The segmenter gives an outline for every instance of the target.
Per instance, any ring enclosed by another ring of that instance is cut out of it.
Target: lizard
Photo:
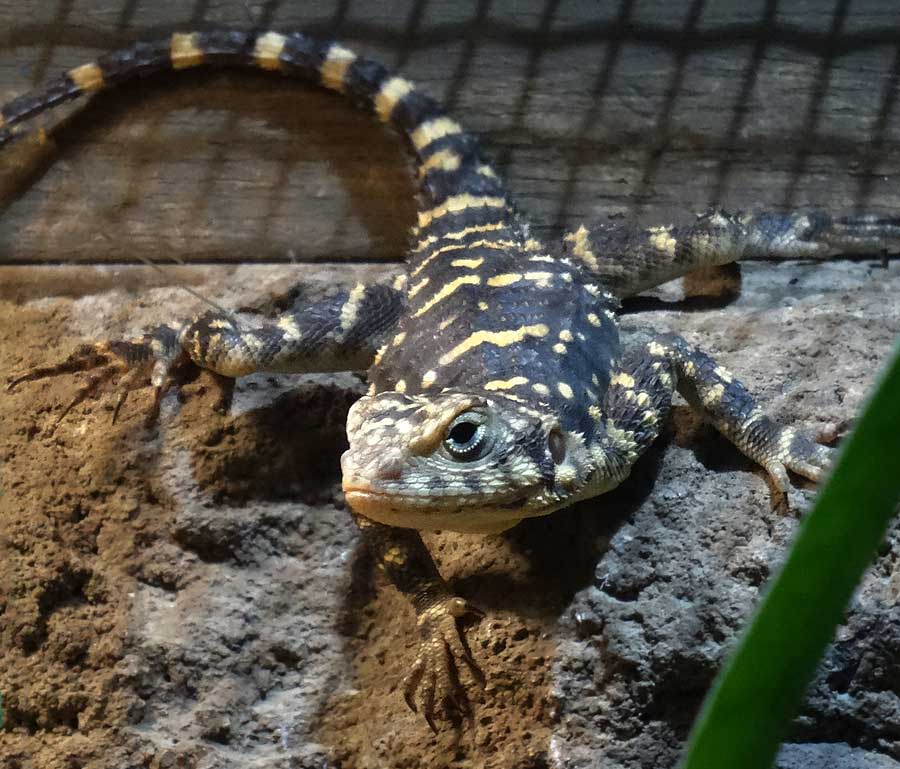
[[[834,216],[822,211],[752,213],[709,210],[687,225],[646,227],[623,223],[582,226],[555,244],[538,241],[476,138],[409,80],[339,44],[293,32],[222,30],[176,32],[155,42],[141,42],[74,68],[0,108],[0,149],[26,136],[33,119],[60,104],[154,74],[206,67],[261,69],[311,82],[343,95],[404,135],[416,166],[417,218],[404,271],[386,282],[362,283],[263,321],[216,308],[180,322],[162,324],[133,339],[84,343],[58,364],[30,368],[8,378],[9,389],[50,376],[87,371],[88,381],[58,415],[53,429],[84,399],[112,388],[117,394],[113,420],[131,391],[150,386],[154,392],[146,423],[157,420],[161,399],[186,367],[209,370],[222,389],[220,407],[227,408],[234,379],[255,372],[367,371],[369,391],[350,408],[347,418],[348,447],[341,459],[343,493],[366,547],[415,612],[420,645],[402,689],[409,707],[422,713],[433,730],[439,713],[456,718],[470,709],[462,674],[483,685],[484,677],[466,642],[459,620],[481,613],[444,582],[418,531],[424,530],[495,533],[615,488],[659,435],[677,391],[743,453],[764,468],[781,495],[790,489],[789,471],[818,482],[834,459],[828,437],[772,420],[733,373],[678,335],[660,335],[627,348],[620,342],[617,317],[622,299],[701,267],[727,264],[749,256],[824,258],[841,254],[870,254],[900,248],[900,218]]]

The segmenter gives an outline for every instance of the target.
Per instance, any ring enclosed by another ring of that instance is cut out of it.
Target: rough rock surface
[[[771,506],[772,493],[764,475],[684,406],[676,410],[671,441],[663,456],[640,463],[626,486],[597,501],[596,507],[615,512],[620,524],[613,535],[597,544],[602,550],[591,584],[578,592],[561,626],[562,639],[556,665],[562,716],[558,747],[571,766],[593,766],[599,753],[610,767],[670,765],[702,695],[758,597],[760,587],[780,563],[799,519]],[[900,309],[891,294],[898,286],[896,268],[886,272],[872,265],[844,263],[823,268],[798,264],[789,269],[744,266],[740,296],[723,311],[677,314],[640,299],[649,310],[627,317],[627,325],[679,331],[711,352],[752,387],[770,412],[783,421],[814,426],[853,419],[879,360],[887,354],[900,323]],[[858,594],[808,699],[796,733],[813,742],[844,741],[900,759],[900,697],[897,634],[900,628],[899,530],[895,528]],[[866,319],[873,297],[864,281],[879,283],[875,296],[884,291],[877,315]]]
[[[659,767],[672,765],[701,696],[796,528],[797,517],[774,509],[765,476],[681,405],[667,435],[618,491],[489,539],[446,534],[428,537],[442,569],[488,616],[468,630],[472,646],[490,681],[475,697],[475,720],[467,731],[431,733],[403,704],[397,683],[414,656],[411,610],[370,568],[340,498],[337,461],[343,445],[343,414],[363,387],[357,377],[251,377],[241,383],[231,415],[213,413],[214,390],[203,375],[179,398],[169,396],[156,429],[141,426],[146,392],[130,399],[119,422],[111,426],[109,397],[79,406],[50,437],[46,431],[78,384],[72,376],[23,386],[3,399],[0,585],[4,594],[0,677],[9,723],[0,736],[0,756],[12,767],[279,767],[560,766]],[[786,421],[814,424],[851,419],[900,325],[900,272],[867,261],[822,265],[747,265],[737,298],[720,309],[701,290],[722,290],[712,279],[691,281],[687,300],[674,285],[630,304],[625,329],[678,329],[711,351],[752,385],[770,411]],[[779,766],[900,767],[900,626],[897,534],[895,530],[857,596],[795,728],[796,745],[785,747]],[[79,269],[5,270],[1,353],[3,371],[57,358],[80,339],[129,333],[159,318],[187,312],[195,300],[165,285],[136,294],[107,286],[137,284],[132,270],[99,269],[89,281]],[[220,301],[239,307],[287,287],[296,270],[248,267],[195,269],[189,281]],[[319,290],[334,280],[334,270],[302,268]],[[65,297],[43,298],[49,285],[67,286]],[[376,270],[356,268],[345,281]]]

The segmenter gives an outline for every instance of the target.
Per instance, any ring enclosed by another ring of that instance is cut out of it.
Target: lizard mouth
[[[521,499],[512,504],[478,509],[441,505],[439,497],[400,496],[355,485],[344,486],[345,498],[350,509],[357,514],[384,525],[423,530],[443,530],[487,534],[506,530],[517,524],[522,518]]]
[[[391,503],[396,501],[396,497],[383,492],[356,486],[343,488],[346,501],[353,511],[366,516],[373,508],[384,509],[389,509],[396,508],[397,505]]]

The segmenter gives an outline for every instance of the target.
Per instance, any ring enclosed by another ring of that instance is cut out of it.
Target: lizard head
[[[448,391],[435,395],[407,395],[393,392],[367,396],[355,403],[348,415],[347,430],[350,447],[342,457],[343,487],[348,504],[356,513],[384,524],[421,529],[490,532],[506,530],[525,516],[544,514],[562,505],[570,490],[584,483],[589,463],[582,436],[562,431],[553,415],[534,406],[499,397]]]

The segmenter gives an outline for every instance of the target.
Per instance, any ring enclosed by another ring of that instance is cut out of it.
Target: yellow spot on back
[[[596,327],[601,326],[601,322],[598,316],[594,313],[588,313],[587,318],[590,324]]]
[[[554,344],[552,348],[555,353],[562,354],[566,354],[567,348],[565,344],[559,342]]]
[[[431,155],[423,161],[420,167],[420,173],[424,175],[427,172],[435,169],[447,172],[451,172],[458,169],[460,165],[460,156],[455,152],[448,149],[443,149]]]
[[[573,336],[570,330],[564,329],[559,332],[559,339],[566,342],[570,342],[573,341]]]
[[[464,244],[451,244],[440,247],[432,252],[414,269],[410,273],[411,277],[415,277],[417,275],[431,262],[436,258],[443,253],[460,250],[464,250],[468,248],[468,246]]]
[[[279,70],[281,67],[280,57],[286,42],[286,37],[280,34],[273,32],[268,32],[257,39],[254,51],[254,58],[258,67],[268,70]]]
[[[548,255],[537,255],[529,257],[529,261],[536,262],[555,263],[556,261],[554,258]]]
[[[443,331],[458,319],[458,314],[454,314],[439,323],[439,330]]]
[[[588,412],[591,417],[596,421],[600,421],[602,418],[602,412],[599,406],[595,405],[588,406]]]
[[[410,274],[413,278],[418,274],[430,263],[441,254],[452,251],[473,249],[479,247],[503,250],[510,247],[515,247],[515,242],[503,240],[497,241],[493,241],[482,239],[469,244],[452,244],[443,246],[437,249],[427,256],[420,264],[415,267]]]
[[[541,395],[545,396],[549,396],[551,390],[545,384],[541,383],[533,383],[532,386],[532,390]]]
[[[575,233],[567,233],[564,237],[565,241],[572,244],[572,253],[588,266],[590,269],[597,269],[599,265],[598,259],[591,249],[590,244],[589,232],[583,223]]]
[[[440,117],[423,123],[411,133],[410,138],[413,145],[417,151],[421,151],[429,144],[437,140],[446,136],[459,134],[463,132],[462,127],[453,120],[447,117]]]
[[[546,287],[554,277],[554,273],[539,271],[533,271],[524,273],[524,278],[527,280],[532,281],[537,283],[539,287]]]
[[[395,335],[392,341],[392,346],[399,347],[403,343],[406,337],[406,332],[400,332]]]
[[[505,392],[496,392],[497,396],[505,398],[514,401],[518,403],[526,403],[527,401],[519,396],[511,393]],[[529,413],[537,414],[537,412],[533,412],[528,409]]]
[[[542,323],[501,331],[491,331],[481,330],[474,333],[442,356],[439,361],[441,365],[446,365],[452,362],[467,352],[483,344],[488,344],[499,347],[505,347],[523,340],[528,337],[544,337],[550,332],[547,325]]]
[[[523,277],[521,273],[506,273],[490,277],[487,281],[487,285],[494,287],[501,287],[509,285],[519,281]]]
[[[568,384],[564,382],[560,382],[557,386],[558,391],[563,397],[567,399],[571,399],[574,397],[574,393],[572,389]]]
[[[170,61],[173,69],[178,70],[201,65],[204,59],[204,54],[197,41],[197,33],[174,33],[171,38],[170,45]]]
[[[412,298],[420,292],[431,280],[427,277],[426,277],[410,287],[408,294],[408,298]]]
[[[422,315],[444,299],[451,295],[463,285],[479,285],[482,279],[477,275],[463,275],[453,280],[446,284],[435,294],[426,301],[412,316],[414,318]]]
[[[95,63],[87,63],[68,71],[68,76],[79,89],[85,92],[94,92],[102,89],[105,85],[103,75],[99,66]]]
[[[290,316],[283,316],[277,321],[277,326],[285,332],[287,338],[292,339],[300,339],[302,335],[299,327],[295,319]]]
[[[520,385],[527,384],[529,380],[523,376],[517,376],[506,380],[491,380],[484,385],[484,389],[489,390],[507,390]]]
[[[474,259],[456,259],[450,262],[453,267],[461,267],[473,269],[477,268],[483,263],[484,259],[481,257]]]
[[[483,311],[484,311],[488,310],[489,306],[487,302],[483,301],[479,301],[478,304],[478,308]]]
[[[657,342],[653,341],[648,344],[647,348],[651,355],[662,357],[666,357],[666,351],[664,347]]]
[[[480,164],[476,170],[478,174],[485,176],[489,178],[497,178],[497,175],[491,167],[485,164]]]
[[[472,208],[505,208],[506,200],[501,197],[477,196],[468,193],[464,193],[449,198],[442,204],[428,211],[418,212],[418,224],[419,228],[425,228],[434,220],[451,213],[457,213]]]
[[[612,385],[616,385],[628,388],[634,388],[635,384],[635,381],[633,377],[627,373],[623,372],[619,372],[611,378],[610,383]]]
[[[424,388],[428,388],[436,381],[437,377],[437,372],[433,370],[429,370],[423,375],[421,385]]]
[[[471,234],[504,229],[507,225],[501,221],[497,223],[493,223],[474,225],[452,233],[447,234],[442,236],[443,239],[458,240],[463,238]]]
[[[394,76],[384,82],[374,101],[374,108],[377,115],[382,122],[389,122],[393,110],[397,103],[414,90],[413,84],[404,78],[398,76]]]
[[[401,379],[396,383],[394,388],[396,392],[401,393],[406,392],[406,384],[405,380]]]
[[[356,58],[356,54],[337,43],[333,43],[329,48],[326,58],[320,69],[321,81],[324,87],[342,93],[345,89],[344,79],[347,71]]]
[[[433,235],[428,235],[427,237],[419,241],[413,251],[415,253],[421,252],[427,248],[431,245],[437,242],[438,238]],[[414,227],[414,232],[418,232],[418,228]]]

